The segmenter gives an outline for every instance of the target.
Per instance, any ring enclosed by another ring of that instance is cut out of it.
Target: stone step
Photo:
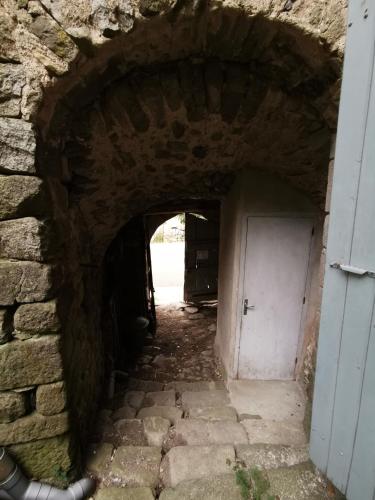
[[[271,445],[255,444],[253,445],[236,445],[235,447],[237,459],[243,464],[250,469],[254,467],[261,469],[270,469],[297,465],[309,461],[309,456],[308,447],[306,446],[297,447],[278,445]]]
[[[158,416],[169,420],[174,425],[178,420],[182,418],[183,413],[181,409],[172,406],[153,406],[151,407],[143,408],[139,410],[137,414],[137,418],[143,419],[147,417],[154,417]]]
[[[191,408],[185,412],[185,418],[192,418],[205,420],[212,421],[232,421],[237,422],[238,418],[236,410],[233,408],[228,406],[219,407]]]
[[[98,490],[94,497],[95,500],[154,500],[154,495],[151,488],[145,487],[133,487],[128,488],[118,487],[110,487],[106,488],[102,488]]]
[[[302,422],[296,421],[279,421],[259,419],[248,419],[241,422],[247,432],[249,440],[249,444],[268,444],[296,446],[301,446],[307,444],[307,439]]]
[[[206,478],[183,482],[178,485],[174,488],[168,488],[162,491],[159,497],[159,500],[243,500],[240,489],[236,481],[236,476],[233,473],[219,476],[213,476]]]
[[[169,432],[165,446],[166,449],[181,445],[212,445],[229,444],[233,445],[240,444],[248,444],[248,440],[246,432],[243,426],[239,423],[228,421],[220,421],[214,422],[204,421],[200,419],[185,419],[177,421],[174,427]]]
[[[164,391],[158,391],[150,392],[146,393],[142,406],[144,407],[159,406],[174,406],[176,403],[176,395],[174,390],[166,390]]]
[[[306,463],[287,468],[281,468],[270,470],[267,473],[270,484],[269,495],[277,495],[282,500],[325,500],[337,498],[327,491],[327,484],[323,477],[315,472],[315,469],[311,463]]]
[[[216,407],[225,406],[229,405],[230,401],[228,393],[226,390],[206,390],[197,392],[195,391],[186,391],[182,393],[181,398],[181,403],[184,410],[187,411],[193,408]]]
[[[164,457],[161,463],[160,472],[162,483],[167,487],[174,487],[184,481],[200,479],[230,473],[235,460],[235,451],[233,446],[227,445],[218,445],[214,446],[178,446],[171,449]]]
[[[174,382],[170,382],[165,385],[165,390],[174,389],[177,393],[181,394],[187,391],[195,392],[211,390],[226,390],[224,382],[220,381],[209,381],[187,382],[181,382],[178,381]]]
[[[154,490],[159,482],[159,471],[161,459],[161,447],[139,446],[122,446],[115,450],[113,458],[109,465],[107,479],[103,482],[107,486],[114,486],[149,487]]]
[[[142,391],[147,392],[162,391],[164,388],[164,384],[156,381],[144,380],[133,378],[129,378],[127,384],[127,388],[130,390]]]

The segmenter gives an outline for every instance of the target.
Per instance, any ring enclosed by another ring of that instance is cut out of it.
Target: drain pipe
[[[83,500],[93,493],[95,486],[94,480],[87,478],[81,480],[73,484],[66,490],[61,490],[49,485],[27,480],[18,467],[7,453],[4,448],[0,447],[0,500]]]

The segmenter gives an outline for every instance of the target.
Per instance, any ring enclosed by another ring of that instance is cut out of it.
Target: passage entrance
[[[306,284],[313,225],[313,219],[300,217],[252,217],[247,218],[246,247],[244,273],[244,290],[239,357],[239,378],[252,379],[293,379],[294,377]]]

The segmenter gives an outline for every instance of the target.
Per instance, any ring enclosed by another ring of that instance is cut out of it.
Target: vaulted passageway
[[[41,100],[30,113],[37,133],[36,160],[32,165],[15,171],[1,165],[4,189],[17,194],[4,199],[4,229],[1,250],[11,285],[0,303],[12,317],[20,303],[15,322],[21,334],[13,336],[6,349],[19,345],[18,359],[24,358],[28,339],[21,345],[22,331],[32,327],[26,309],[50,307],[58,322],[56,329],[38,332],[49,336],[32,339],[38,345],[50,340],[55,362],[38,370],[47,376],[34,376],[26,363],[24,377],[14,383],[9,375],[0,386],[2,390],[31,386],[25,397],[33,401],[36,385],[64,381],[69,414],[56,432],[65,439],[60,448],[65,457],[68,446],[70,456],[63,464],[64,474],[79,461],[79,448],[84,448],[94,421],[100,395],[106,388],[114,346],[109,340],[111,325],[103,321],[103,297],[114,283],[106,276],[105,255],[126,224],[158,204],[168,205],[173,200],[233,200],[232,188],[241,176],[253,172],[252,194],[257,192],[257,172],[271,189],[263,200],[270,204],[281,183],[308,200],[318,216],[321,238],[331,141],[335,128],[341,57],[339,43],[313,28],[313,14],[302,20],[297,6],[295,17],[290,20],[280,4],[267,10],[258,5],[217,4],[213,2],[164,3],[160,11],[154,11],[155,2],[142,2],[133,25],[123,12],[109,27],[107,17],[96,12],[83,36],[78,27],[79,19],[67,25],[63,9],[57,12],[55,2],[46,2],[46,11],[27,15],[40,22],[51,13],[70,37],[61,43],[72,56],[68,72],[54,60],[39,58],[37,75],[48,82]],[[310,382],[312,377],[316,319],[319,299],[315,299],[302,354],[312,345],[307,366],[301,354],[299,373]],[[25,262],[32,263],[32,292],[25,295],[17,286],[30,271]],[[11,245],[13,233],[25,230],[31,237]],[[27,431],[20,444],[35,440],[34,433]],[[36,469],[35,475],[47,477],[45,468]],[[44,434],[46,439],[55,438],[52,432]],[[17,437],[8,444],[18,446]],[[315,283],[318,296],[320,284]]]

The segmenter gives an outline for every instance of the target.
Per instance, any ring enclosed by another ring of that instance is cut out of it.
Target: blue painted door
[[[312,460],[350,500],[375,500],[375,320],[374,311],[375,289],[375,86],[374,63],[375,31],[375,0],[351,0],[349,7],[347,42],[336,149],[323,296],[313,410],[310,451]]]

